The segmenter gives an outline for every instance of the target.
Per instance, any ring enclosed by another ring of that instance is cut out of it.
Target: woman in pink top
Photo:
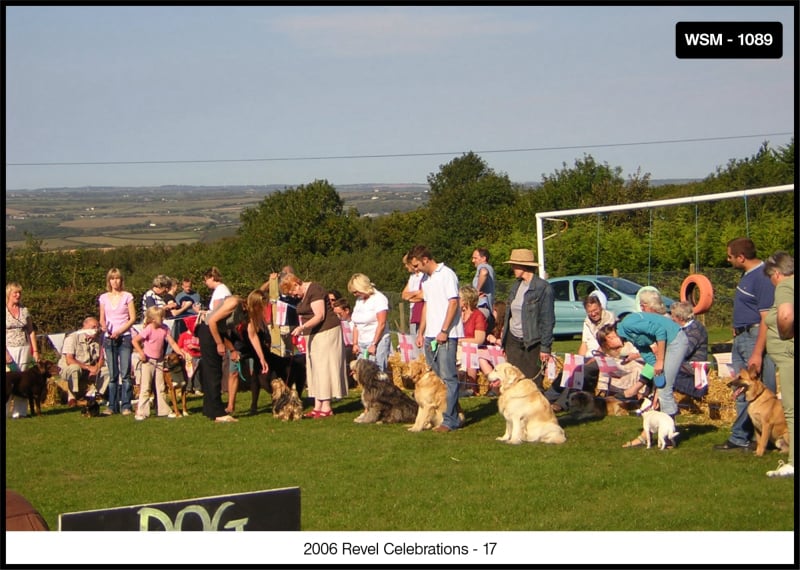
[[[158,416],[172,418],[178,417],[170,411],[166,396],[166,386],[163,373],[165,349],[167,341],[174,351],[186,358],[191,358],[190,354],[181,349],[170,333],[169,328],[163,321],[166,312],[164,308],[152,306],[146,310],[144,327],[141,332],[132,339],[132,344],[140,358],[141,364],[140,382],[141,387],[135,420],[143,420],[150,416],[150,396],[153,377],[155,376],[156,394],[158,401]]]
[[[107,292],[102,294],[98,301],[99,305],[100,325],[104,335],[105,359],[108,365],[109,371],[108,406],[102,413],[109,416],[114,413],[131,414],[132,387],[131,378],[131,356],[132,352],[131,335],[131,326],[135,323],[136,313],[132,294],[124,290],[124,279],[119,269],[113,267],[107,274]]]

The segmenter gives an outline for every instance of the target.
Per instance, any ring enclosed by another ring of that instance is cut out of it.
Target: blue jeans
[[[752,354],[758,334],[758,326],[734,337],[733,341],[731,363],[734,375],[738,375],[739,371],[747,368],[747,362]],[[737,415],[732,427],[730,441],[735,444],[743,446],[748,445],[754,433],[754,428],[747,412],[748,406],[744,392],[737,397],[735,404]],[[761,380],[771,391],[776,392],[776,366],[770,356],[765,353],[762,361]]]
[[[105,338],[104,343],[105,357],[109,371],[108,398],[108,408],[116,414],[125,409],[131,410],[132,393],[131,372],[132,339],[129,334],[117,339]]]
[[[369,355],[368,359],[376,362],[381,371],[387,371],[388,367],[388,358],[390,349],[391,339],[390,335],[384,335],[376,347],[376,351],[375,355]],[[359,353],[358,357],[361,358],[373,340],[369,339],[362,343],[359,339]]]
[[[425,337],[423,347],[426,361],[432,369],[445,383],[447,389],[446,406],[443,415],[443,425],[453,430],[460,428],[458,413],[458,377],[456,360],[457,354],[457,339],[449,338],[447,342],[439,343],[435,354],[431,349],[431,342],[435,338]]]
[[[664,374],[666,382],[664,387],[657,389],[657,392],[660,405],[660,410],[669,415],[673,416],[678,413],[678,407],[674,397],[674,388],[675,380],[679,371],[688,347],[688,340],[682,329],[666,347],[664,362]]]

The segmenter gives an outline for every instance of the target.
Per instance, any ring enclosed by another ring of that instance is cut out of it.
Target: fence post
[[[398,305],[400,324],[400,331],[404,333],[408,332],[406,325],[406,316],[405,303],[401,300]]]

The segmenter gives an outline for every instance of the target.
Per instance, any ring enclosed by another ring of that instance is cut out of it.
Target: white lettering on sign
[[[203,506],[193,505],[183,508],[176,517],[174,524],[169,515],[158,509],[150,507],[143,507],[136,512],[140,517],[140,531],[148,531],[149,519],[153,518],[159,521],[166,531],[181,531],[183,523],[184,517],[189,514],[197,515],[200,519],[202,523],[202,531],[218,531],[223,512],[235,503],[231,502],[224,502],[217,510],[212,518]],[[222,527],[224,530],[233,529],[237,531],[244,531],[249,519],[248,517],[229,521]]]

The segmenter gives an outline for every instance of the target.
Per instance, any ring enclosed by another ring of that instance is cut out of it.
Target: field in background
[[[235,235],[243,209],[257,206],[269,192],[284,189],[277,186],[249,187],[167,187],[139,188],[44,189],[9,192],[6,197],[6,248],[16,248],[25,245],[26,233],[41,241],[44,250],[115,247],[131,245],[175,244],[214,240]],[[364,185],[343,187],[339,190],[346,208],[354,207],[363,215],[375,215],[415,209],[427,201],[426,185]]]

